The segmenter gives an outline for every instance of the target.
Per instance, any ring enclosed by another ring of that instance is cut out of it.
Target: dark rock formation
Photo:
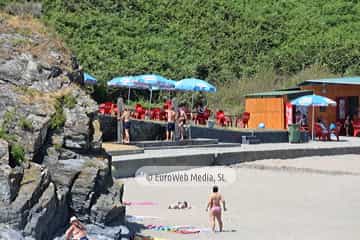
[[[84,92],[80,91],[73,91],[72,96],[77,99],[77,103],[74,108],[70,109],[66,107],[64,111],[66,119],[64,130],[65,147],[75,149],[88,150],[91,146],[91,139],[92,135],[91,126],[91,120],[92,120],[89,116],[93,113],[97,111],[97,106],[95,102],[88,96]]]
[[[0,165],[0,204],[8,204],[15,199],[20,187],[20,183],[22,179],[23,175],[23,169],[19,167],[13,168],[7,165]]]
[[[96,203],[91,207],[91,211],[90,215],[91,217],[91,221],[106,225],[112,225],[115,223],[123,223],[124,219],[118,216],[125,216],[125,206],[121,205],[123,190],[123,185],[120,181],[115,181],[114,185],[108,189],[107,195],[103,194],[98,198]]]
[[[56,234],[63,234],[71,216],[75,215],[86,223],[104,224],[125,219],[125,209],[120,204],[123,186],[113,183],[110,161],[101,153],[102,134],[99,123],[96,119],[97,103],[86,94],[85,90],[68,79],[71,70],[69,53],[57,39],[53,39],[46,34],[47,30],[37,22],[27,24],[31,19],[16,18],[16,26],[12,25],[13,16],[0,16],[0,182],[0,225],[0,239],[27,239],[46,240],[53,239]],[[18,153],[8,153],[16,144]],[[98,235],[95,239],[102,239]]]

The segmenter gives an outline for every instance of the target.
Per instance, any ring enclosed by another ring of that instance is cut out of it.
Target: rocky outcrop
[[[119,181],[115,181],[114,185],[108,189],[107,195],[103,194],[98,198],[96,202],[91,208],[90,217],[92,222],[96,222],[105,225],[111,225],[115,223],[123,223],[124,219],[118,216],[125,216],[125,206],[122,205],[123,184]]]
[[[7,165],[0,165],[0,204],[4,204],[4,205],[8,204],[12,201],[14,200],[18,193],[20,187],[20,183],[22,179],[23,175],[23,169],[19,167],[13,168]]]
[[[96,161],[88,161],[84,164],[85,168],[83,169],[75,180],[72,187],[71,194],[71,207],[76,215],[80,217],[82,221],[89,222],[90,214],[90,210],[92,206],[97,200],[101,193],[105,193],[107,189],[111,186],[112,180],[110,170],[107,162],[101,162],[94,160]]]
[[[66,120],[64,128],[65,147],[76,149],[87,150],[91,147],[92,135],[93,134],[91,126],[92,118],[91,119],[92,113],[97,112],[97,106],[95,102],[81,91],[73,91],[72,96],[73,94],[74,99],[77,99],[77,104],[72,109],[66,108],[64,110]]]
[[[29,212],[33,206],[37,203],[42,194],[48,186],[50,182],[50,178],[48,173],[46,170],[42,170],[42,167],[36,164],[32,164],[29,169],[25,169],[23,178],[21,182],[19,191],[14,201],[9,204],[3,204],[0,208],[0,222],[8,224],[16,229],[23,229],[27,223],[28,219]]]
[[[28,219],[27,223],[24,229],[24,234],[27,235],[32,236],[36,239],[51,239],[52,235],[57,231],[58,226],[53,224],[53,220],[56,216],[56,212],[60,210],[58,207],[58,201],[54,184],[50,183],[46,190],[42,194],[37,203],[33,206],[29,212]]]
[[[71,216],[75,215],[86,223],[92,223],[100,225],[123,221],[125,216],[125,208],[120,204],[122,189],[120,184],[113,184],[110,161],[101,154],[102,133],[99,122],[94,114],[97,110],[97,103],[90,98],[82,87],[70,82],[68,77],[71,71],[69,53],[57,39],[53,39],[46,34],[46,29],[37,21],[27,24],[31,19],[15,18],[0,13],[0,129],[1,133],[0,146],[0,225],[0,239],[25,239],[48,240],[53,238],[55,234],[63,234]],[[14,160],[16,155],[8,149],[15,149],[14,145],[18,147],[18,159]],[[25,159],[21,157],[23,147]]]

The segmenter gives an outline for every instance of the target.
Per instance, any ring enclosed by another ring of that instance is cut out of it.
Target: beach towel
[[[177,233],[182,234],[193,234],[200,233],[201,231],[201,229],[186,225],[187,226],[175,226],[157,225],[147,225],[146,228],[149,229],[156,231],[165,231]]]
[[[126,216],[126,220],[129,222],[133,222],[144,221],[146,219],[152,219],[152,220],[156,219],[160,219],[160,217],[152,216]]]
[[[127,206],[153,206],[158,205],[158,203],[149,201],[123,201],[123,204]]]

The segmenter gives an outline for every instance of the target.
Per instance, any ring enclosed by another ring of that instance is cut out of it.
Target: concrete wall
[[[191,133],[193,138],[215,138],[219,140],[219,142],[241,143],[242,139],[242,136],[251,136],[253,133],[249,130],[240,131],[242,130],[234,130],[214,128],[210,128],[198,127],[195,126],[191,128]],[[284,130],[257,130],[253,130],[255,137],[260,139],[261,143],[271,143],[288,142],[288,132]]]
[[[196,154],[191,156],[175,156],[173,157],[155,156],[151,158],[141,159],[142,158],[123,161],[112,161],[113,170],[112,173],[115,178],[134,177],[137,170],[142,167],[147,166],[167,166],[166,171],[162,168],[159,173],[169,172],[178,170],[177,167],[182,166],[187,166],[188,169],[203,166],[211,166],[218,165],[223,166],[245,162],[269,159],[290,159],[302,157],[315,156],[344,155],[342,154],[360,154],[360,147],[356,146],[350,146],[348,147],[320,148],[309,148],[287,149],[280,149],[256,151],[245,151],[221,153]]]
[[[157,122],[137,120],[131,120],[131,127],[130,132],[132,141],[161,140],[165,139],[166,126],[166,122]],[[242,136],[248,136],[252,135],[252,131],[247,129],[242,131],[240,130],[232,130],[224,128],[210,128],[193,126],[191,129],[192,138],[204,138],[217,139],[221,142],[236,143],[241,143],[242,139]],[[255,130],[254,131],[255,136],[260,139],[261,143],[271,143],[288,142],[288,133],[284,130]],[[116,141],[116,118],[109,116],[100,116],[101,128],[103,132],[103,141]]]

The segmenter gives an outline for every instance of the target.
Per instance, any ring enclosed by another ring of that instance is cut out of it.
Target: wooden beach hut
[[[257,128],[260,123],[264,123],[265,127],[269,129],[286,129],[289,122],[294,124],[296,108],[289,103],[294,99],[306,95],[313,94],[313,90],[302,90],[298,88],[289,89],[256,93],[249,94],[245,96],[245,106],[246,112],[250,112],[249,128]]]
[[[327,79],[307,80],[298,85],[303,90],[307,90],[312,91],[316,94],[330,98],[337,102],[337,107],[317,108],[315,111],[315,115],[317,118],[320,117],[327,120],[327,122],[341,122],[343,123],[347,115],[351,115],[354,120],[360,119],[360,107],[359,103],[360,93],[360,77],[347,77],[343,78],[333,78]]]

